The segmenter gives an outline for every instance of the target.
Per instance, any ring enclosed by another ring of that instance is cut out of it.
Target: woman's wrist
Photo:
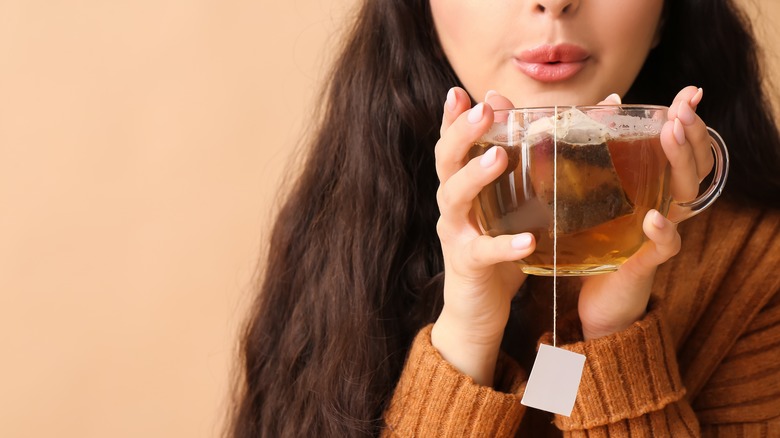
[[[633,315],[624,317],[620,321],[616,321],[597,323],[582,321],[582,329],[583,339],[586,341],[603,337],[625,330],[636,322],[644,318],[646,314],[646,310],[644,308]]]
[[[630,324],[623,326],[618,326],[606,328],[593,328],[583,325],[582,330],[583,339],[586,341],[592,340],[611,335],[618,332],[623,330],[630,326]]]
[[[481,335],[464,329],[462,325],[456,324],[443,312],[433,326],[431,333],[431,341],[433,346],[445,360],[462,373],[471,377],[477,384],[492,387],[503,333]]]

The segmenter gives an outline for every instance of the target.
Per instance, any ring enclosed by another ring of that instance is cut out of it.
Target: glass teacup
[[[505,172],[481,191],[474,205],[482,232],[492,236],[530,232],[536,237],[536,251],[518,262],[527,274],[569,276],[590,275],[614,271],[643,244],[646,238],[642,228],[644,217],[650,209],[655,209],[676,222],[689,218],[711,205],[722,192],[728,172],[728,151],[720,135],[710,128],[715,164],[710,186],[691,202],[675,202],[670,195],[670,166],[660,142],[661,129],[667,118],[668,107],[644,105],[606,105],[600,106],[528,108],[496,110],[494,125],[470,150],[470,157],[479,156],[493,146],[504,147],[510,161]]]

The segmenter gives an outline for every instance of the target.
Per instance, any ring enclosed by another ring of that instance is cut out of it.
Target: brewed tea
[[[645,241],[642,225],[645,216],[651,208],[666,213],[669,201],[663,198],[664,188],[668,183],[669,174],[668,163],[657,135],[607,138],[605,142],[575,144],[559,141],[555,144],[550,136],[524,148],[495,142],[478,142],[471,147],[470,158],[480,155],[495,145],[505,149],[509,157],[509,166],[501,176],[482,190],[475,202],[475,209],[485,233],[492,236],[530,232],[536,237],[536,251],[521,262],[526,273],[551,274],[553,270],[554,206],[554,183],[557,178],[557,266],[559,271],[581,275],[615,269]],[[557,155],[557,175],[553,175],[554,163],[553,148]]]

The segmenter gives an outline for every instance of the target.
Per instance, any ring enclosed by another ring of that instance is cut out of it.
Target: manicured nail
[[[493,90],[490,90],[485,94],[484,101],[490,100],[488,99],[499,94],[497,91]]]
[[[446,101],[446,106],[449,111],[453,111],[455,108],[457,101],[457,96],[454,88],[452,88],[448,91]]]
[[[695,115],[691,107],[687,102],[680,102],[680,103],[677,115],[681,122],[686,125],[692,125],[695,120]]]
[[[667,222],[664,216],[659,212],[658,211],[654,211],[654,216],[653,214],[652,222],[655,227],[659,229],[663,229],[667,224]]]
[[[685,135],[684,129],[681,122],[679,118],[675,118],[674,122],[673,131],[674,136],[676,141],[679,145],[684,145],[686,140]]]
[[[515,249],[521,250],[522,249],[527,249],[531,246],[533,238],[530,234],[525,233],[514,237],[511,241],[511,246]]]
[[[485,168],[492,166],[496,161],[497,154],[497,150],[498,146],[492,146],[480,159],[480,165]]]
[[[467,119],[470,123],[475,124],[482,120],[484,113],[484,103],[479,103],[469,111]]]
[[[610,100],[616,103],[617,104],[622,104],[622,101],[620,97],[617,93],[611,93],[606,99],[606,100]]]
[[[701,102],[703,95],[703,90],[702,88],[698,88],[698,90],[696,94],[691,98],[690,103],[691,107],[696,107]]]

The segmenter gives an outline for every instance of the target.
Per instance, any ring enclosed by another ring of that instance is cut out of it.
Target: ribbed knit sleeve
[[[780,437],[780,294],[774,296],[754,319],[734,345],[715,371],[695,401],[694,406],[702,422],[703,435],[715,437],[737,436],[752,437]]]
[[[623,436],[673,436],[677,437],[698,436],[698,423],[690,407],[684,399],[685,390],[682,383],[676,358],[674,345],[664,325],[661,311],[656,306],[644,318],[625,330],[603,338],[561,346],[565,349],[586,355],[586,360],[579,391],[571,417],[556,416],[555,424],[569,436],[602,436],[606,437]]]
[[[461,373],[441,357],[431,342],[431,324],[420,332],[415,339],[389,407],[385,413],[386,428],[383,432],[384,437],[514,437],[525,409],[520,403],[526,375],[513,360],[503,354],[500,358],[496,370],[496,389],[477,384],[468,376]]]
[[[780,437],[780,268],[780,211],[774,210],[751,216],[723,213],[726,218],[735,217],[744,222],[748,219],[753,220],[736,228],[732,223],[714,223],[705,228],[711,232],[703,236],[713,242],[712,247],[725,246],[734,259],[731,263],[720,263],[728,267],[720,281],[712,284],[714,296],[704,311],[701,319],[691,331],[680,356],[689,390],[696,391],[691,397],[705,437]],[[735,237],[721,231],[730,228],[749,231]]]

